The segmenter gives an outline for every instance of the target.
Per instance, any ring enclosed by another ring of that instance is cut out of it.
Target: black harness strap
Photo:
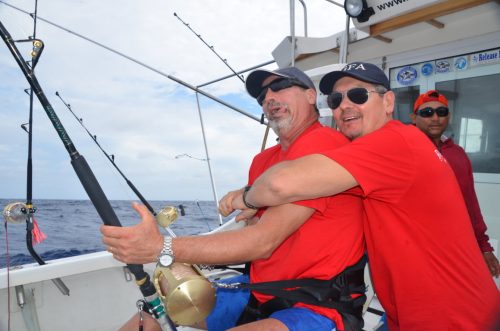
[[[244,324],[259,319],[266,318],[276,311],[292,307],[298,302],[335,309],[342,315],[346,330],[359,330],[363,327],[362,312],[363,305],[366,300],[365,294],[366,289],[364,281],[364,268],[366,264],[366,256],[363,256],[356,264],[347,268],[342,272],[331,279],[327,280],[323,280],[310,278],[305,279],[285,280],[247,284],[243,284],[240,286],[260,293],[274,296],[274,298],[260,305],[252,294],[249,302],[239,320],[238,325]],[[350,297],[352,294],[360,294],[355,298]]]

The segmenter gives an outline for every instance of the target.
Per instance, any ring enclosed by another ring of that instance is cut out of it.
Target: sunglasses
[[[444,117],[448,116],[450,110],[446,107],[441,107],[435,108],[427,107],[421,109],[417,111],[417,115],[421,116],[422,117],[427,118],[431,117],[436,113],[438,117]]]
[[[262,106],[267,93],[268,89],[270,89],[274,92],[277,92],[281,90],[289,88],[293,86],[297,86],[305,89],[309,89],[310,87],[299,81],[294,79],[288,78],[282,78],[273,81],[267,85],[263,86],[261,91],[256,99],[260,106]]]
[[[370,93],[376,93],[382,95],[388,91],[381,92],[377,91],[369,91],[365,88],[353,88],[343,93],[339,92],[334,92],[327,96],[327,103],[329,107],[333,110],[339,107],[345,95],[352,102],[356,104],[361,105],[367,102]]]

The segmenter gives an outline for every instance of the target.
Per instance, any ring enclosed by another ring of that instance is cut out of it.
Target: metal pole
[[[201,126],[204,145],[206,157],[211,183],[213,194],[217,209],[217,213],[219,220],[219,224],[221,227],[222,223],[222,217],[218,211],[219,207],[219,201],[216,190],[214,178],[212,173],[210,160],[206,138],[204,127],[203,119],[200,107],[199,98],[198,92],[197,94],[196,92],[197,107]]]
[[[238,75],[255,69],[265,66],[269,64],[275,63],[275,60],[271,60],[266,62],[250,67],[237,72]],[[218,78],[214,80],[198,85],[196,86],[199,88],[227,79],[235,76],[235,74],[231,74],[226,76]]]
[[[324,0],[339,7],[344,8],[344,7],[343,5],[330,0]]]
[[[341,42],[339,54],[339,63],[347,63],[347,52],[349,40],[349,36],[350,18],[347,14],[346,16],[346,22],[344,34]]]
[[[308,26],[307,21],[307,8],[305,2],[303,0],[299,0],[300,3],[302,4],[304,12],[304,36],[307,37],[308,37],[308,33],[307,30]]]

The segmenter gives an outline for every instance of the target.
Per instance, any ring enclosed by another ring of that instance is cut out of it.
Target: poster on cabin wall
[[[394,88],[400,87],[424,85],[428,79],[432,79],[432,76],[437,76],[441,74],[446,74],[452,72],[463,72],[479,66],[500,64],[500,48],[490,50],[482,51],[474,53],[445,58],[392,68],[390,71],[390,76],[391,86]]]

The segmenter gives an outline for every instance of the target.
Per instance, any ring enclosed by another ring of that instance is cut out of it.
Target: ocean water
[[[35,251],[45,261],[63,257],[67,257],[105,250],[99,229],[102,222],[90,200],[34,200],[33,203],[36,209],[35,218],[40,228],[48,237],[43,242],[34,246]],[[178,220],[170,227],[176,235],[190,235],[204,233],[219,227],[219,219],[217,215],[215,202],[211,201],[149,201],[154,210],[158,211],[167,206],[184,206],[185,216],[179,215]],[[29,263],[36,262],[31,256],[26,245],[26,222],[20,224],[6,223],[2,216],[2,226],[0,230],[0,268],[6,267],[8,261],[10,266],[14,266]],[[121,201],[111,201],[111,205],[122,225],[127,226],[136,224],[141,220],[131,206],[131,201]],[[13,202],[25,202],[22,200],[0,199],[0,206],[2,211],[7,204]],[[230,217],[222,219],[225,223]]]

